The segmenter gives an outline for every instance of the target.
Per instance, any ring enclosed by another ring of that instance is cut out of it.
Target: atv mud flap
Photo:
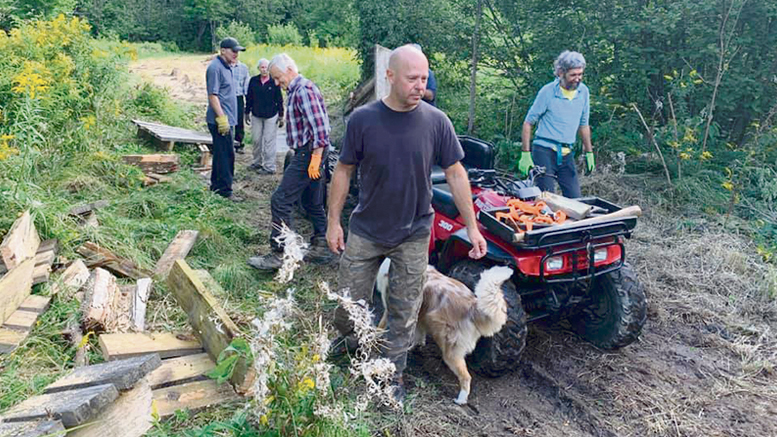
[[[474,246],[469,238],[465,227],[455,232],[446,240],[441,249],[438,263],[436,266],[439,271],[446,273],[455,262],[468,257],[468,251]],[[487,239],[487,252],[483,259],[490,260],[497,264],[515,267],[515,260],[512,255]]]

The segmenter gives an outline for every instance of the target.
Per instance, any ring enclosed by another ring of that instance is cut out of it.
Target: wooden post
[[[4,275],[0,280],[0,324],[4,323],[7,318],[11,316],[25,300],[30,295],[32,284],[34,267],[35,261],[34,257],[30,257]]]
[[[86,289],[83,304],[83,314],[82,319],[85,332],[90,330],[103,331],[115,317],[114,304],[118,291],[118,287],[116,283],[116,278],[107,271],[101,268],[96,268],[93,272]]]
[[[183,230],[178,232],[157,263],[154,273],[160,277],[165,277],[173,266],[174,262],[179,259],[184,259],[188,254],[196,242],[199,232],[195,230]]]

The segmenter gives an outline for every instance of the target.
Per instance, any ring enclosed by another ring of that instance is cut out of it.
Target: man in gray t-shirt
[[[428,77],[428,62],[420,50],[408,45],[395,49],[390,58],[387,75],[391,88],[388,96],[354,112],[348,124],[345,140],[332,181],[328,216],[327,241],[331,250],[337,254],[344,250],[339,269],[339,289],[349,288],[353,301],[362,299],[371,304],[373,288],[379,267],[385,258],[391,259],[387,310],[388,318],[385,355],[396,365],[395,395],[400,401],[404,393],[402,375],[413,336],[422,300],[422,289],[428,258],[428,250],[433,214],[431,206],[431,172],[433,164],[442,166],[457,207],[467,226],[467,233],[473,245],[470,256],[477,259],[486,254],[486,243],[478,228],[472,205],[471,192],[466,170],[459,162],[464,155],[451,123],[445,114],[422,100]],[[351,177],[358,166],[360,187],[359,202],[351,217],[347,246],[340,220]],[[339,307],[335,314],[335,325],[344,337],[348,347],[354,346],[353,327],[345,311]]]
[[[239,52],[246,50],[233,38],[226,38],[220,42],[220,52],[209,65],[206,71],[206,87],[208,95],[208,106],[206,114],[206,121],[212,137],[212,149],[213,153],[210,190],[224,197],[237,201],[243,200],[232,195],[232,183],[234,171],[234,146],[233,141],[234,131],[238,118],[236,91],[236,84],[233,76],[232,65],[236,63]]]

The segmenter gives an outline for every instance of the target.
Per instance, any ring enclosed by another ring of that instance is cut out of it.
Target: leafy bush
[[[303,40],[302,36],[294,24],[290,23],[285,25],[272,25],[268,27],[268,43],[271,45],[283,46],[292,45],[302,45]]]
[[[226,26],[221,26],[216,29],[216,38],[219,40],[229,37],[235,38],[243,46],[247,47],[256,44],[256,39],[255,34],[249,25],[233,20]]]

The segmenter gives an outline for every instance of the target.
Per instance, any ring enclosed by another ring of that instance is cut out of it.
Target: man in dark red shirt
[[[269,65],[269,72],[275,83],[287,91],[287,98],[285,115],[286,121],[287,144],[295,153],[289,165],[285,170],[280,184],[271,197],[272,225],[270,238],[271,254],[249,258],[248,265],[265,272],[280,269],[283,248],[278,240],[282,223],[291,227],[292,210],[295,203],[299,201],[307,213],[313,228],[311,247],[305,259],[317,263],[325,263],[331,261],[333,257],[326,244],[326,213],[324,209],[324,189],[323,166],[330,146],[329,133],[330,129],[328,116],[321,92],[314,83],[300,74],[294,61],[286,53],[274,56]]]

